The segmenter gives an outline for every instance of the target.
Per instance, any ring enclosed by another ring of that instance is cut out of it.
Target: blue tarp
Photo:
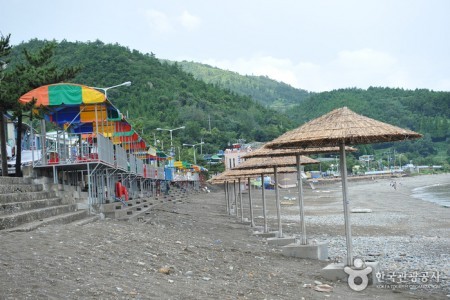
[[[173,181],[174,173],[174,168],[165,168],[164,170],[165,176],[165,180]]]

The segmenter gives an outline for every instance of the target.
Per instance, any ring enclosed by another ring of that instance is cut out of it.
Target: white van
[[[21,165],[22,167],[32,165],[33,159],[34,158],[35,163],[40,160],[42,156],[41,154],[41,150],[22,150]],[[8,167],[8,174],[15,174],[16,157],[14,157],[7,161]],[[34,152],[34,153],[31,152],[35,151]]]

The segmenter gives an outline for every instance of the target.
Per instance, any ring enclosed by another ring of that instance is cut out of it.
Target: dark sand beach
[[[128,222],[106,219],[80,226],[75,224],[45,226],[32,232],[0,233],[0,299],[449,299],[450,290],[448,280],[443,277],[450,276],[450,209],[413,197],[412,190],[417,187],[450,182],[450,174],[387,179],[349,181],[349,196],[351,208],[370,209],[371,213],[351,213],[354,254],[366,259],[379,261],[383,272],[406,271],[440,272],[440,281],[432,287],[415,289],[396,289],[371,286],[360,292],[351,291],[346,282],[329,282],[321,277],[320,270],[331,262],[284,257],[278,247],[270,245],[264,239],[252,235],[253,229],[241,223],[241,219],[227,214],[223,190],[216,186],[212,192],[194,195],[182,203],[157,203],[142,222]],[[305,216],[308,238],[328,242],[330,261],[341,260],[345,257],[345,243],[340,182],[325,184],[316,184],[315,189],[305,188]],[[295,189],[281,190],[283,225],[284,232],[289,235],[299,235],[298,204],[294,201],[284,201],[285,197],[296,197]],[[267,191],[269,227],[276,230],[274,191]],[[262,225],[261,190],[252,190],[257,227]],[[320,282],[333,288],[328,292],[319,292],[313,288]],[[248,194],[243,194],[244,214],[248,218]],[[396,190],[392,186],[392,180],[396,180]]]

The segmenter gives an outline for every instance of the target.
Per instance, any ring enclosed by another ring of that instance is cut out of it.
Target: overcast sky
[[[263,75],[309,91],[322,91],[350,87],[366,88],[370,86],[399,87],[408,89],[425,88],[436,90],[450,91],[450,0],[345,0],[341,1],[309,0],[220,0],[130,0],[126,1],[112,0],[103,1],[89,0],[66,1],[62,0],[0,0],[0,30],[3,35],[11,34],[12,45],[35,38],[48,40],[89,41],[101,40],[105,43],[116,43],[144,53],[152,52],[159,58],[200,62],[248,75]]]

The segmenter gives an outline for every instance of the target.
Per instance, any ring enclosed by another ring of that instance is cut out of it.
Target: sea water
[[[450,184],[436,184],[428,186],[420,187],[413,189],[413,197],[438,204],[438,205],[450,208]]]

